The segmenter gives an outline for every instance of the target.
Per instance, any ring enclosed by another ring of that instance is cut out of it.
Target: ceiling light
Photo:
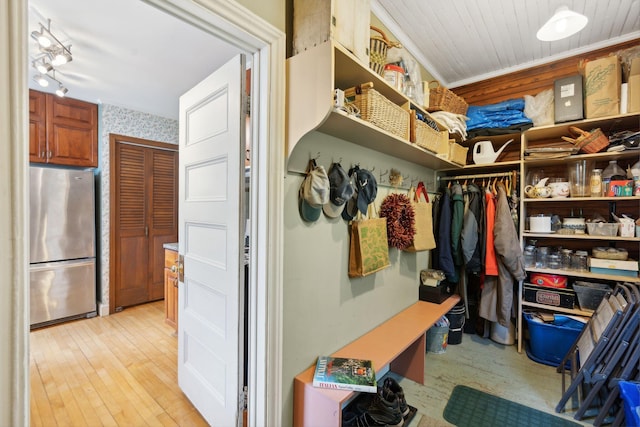
[[[59,86],[57,90],[56,89],[56,94],[60,97],[64,97],[65,95],[68,91],[68,89],[63,86],[61,85],[63,84],[59,84]]]
[[[58,51],[54,56],[51,62],[52,65],[57,66],[63,65],[71,61],[73,59],[72,58],[71,54],[67,51],[63,49],[63,50]]]
[[[36,75],[34,78],[35,81],[42,87],[46,87],[49,85],[49,81],[46,79],[44,75]]]
[[[50,47],[52,44],[52,40],[46,35],[43,27],[41,25],[41,30],[39,31],[34,31],[31,33],[31,37],[38,42],[38,43],[41,47],[46,48]]]
[[[585,16],[576,12],[569,10],[567,6],[562,6],[557,9],[555,13],[538,31],[536,35],[537,38],[542,41],[556,41],[573,35],[582,30],[588,24],[588,18]]]
[[[42,74],[45,74],[52,70],[53,70],[53,65],[49,63],[44,60],[44,58],[39,62],[34,62],[33,64],[36,69]]]

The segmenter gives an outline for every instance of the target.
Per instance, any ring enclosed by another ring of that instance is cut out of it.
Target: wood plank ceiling
[[[574,55],[634,39],[640,38],[640,0],[541,0],[531,1],[495,0],[372,0],[372,11],[405,47],[435,78],[448,87],[455,87]],[[535,35],[539,27],[551,17],[560,5],[588,16],[590,22],[583,31],[566,39],[553,42],[540,42]]]

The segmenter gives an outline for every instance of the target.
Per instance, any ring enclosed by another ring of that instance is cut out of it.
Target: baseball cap
[[[314,160],[310,160],[307,170],[307,175],[303,181],[299,191],[299,208],[301,216],[305,221],[312,222],[316,221],[319,217],[322,210],[323,205],[329,201],[329,180],[326,172],[323,166],[317,166]]]
[[[370,171],[363,169],[355,170],[357,198],[357,207],[361,213],[366,214],[367,212],[368,205],[375,200],[377,193],[377,183],[375,177]]]
[[[354,195],[355,191],[346,172],[339,163],[333,163],[330,168],[328,176],[330,188],[329,201],[323,205],[323,211],[328,217],[335,218],[340,216],[345,207],[348,200]]]

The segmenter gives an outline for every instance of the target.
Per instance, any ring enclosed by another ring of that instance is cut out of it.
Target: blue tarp
[[[506,128],[514,125],[525,124],[531,124],[532,122],[523,112],[525,105],[524,99],[512,99],[503,102],[481,106],[469,106],[466,115],[469,119],[467,122],[467,130],[494,128]]]

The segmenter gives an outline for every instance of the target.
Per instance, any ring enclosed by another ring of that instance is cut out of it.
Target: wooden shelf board
[[[640,242],[640,237],[631,237],[609,236],[601,236],[585,234],[577,234],[569,235],[571,234],[543,233],[536,233],[524,232],[523,237],[547,238],[554,239],[560,239],[583,240],[596,240],[619,241]]]
[[[522,307],[532,307],[557,312],[572,314],[583,316],[591,317],[593,313],[592,311],[587,311],[579,309],[570,309],[562,307],[559,307],[529,302],[522,300]]]
[[[369,122],[338,112],[332,112],[326,121],[321,124],[316,130],[329,135],[340,138],[373,150],[436,170],[446,168],[457,168],[461,170],[461,166],[438,157],[434,154],[410,142],[377,127]]]
[[[640,201],[640,196],[622,196],[618,197],[577,197],[555,198],[523,198],[524,203],[533,203],[558,202],[562,203],[575,202],[608,201],[608,202],[627,201],[631,201],[635,200]]]
[[[524,269],[528,272],[534,272],[558,275],[564,275],[574,277],[578,277],[594,279],[599,279],[603,280],[625,282],[640,283],[640,277],[634,277],[615,275],[610,275],[604,274],[594,273],[587,271],[568,270],[556,269],[530,268]]]
[[[466,165],[463,167],[455,169],[443,169],[439,172],[449,172],[447,171],[461,172],[463,173],[468,170],[470,171],[491,170],[496,170],[496,169],[501,171],[515,168],[519,169],[521,161],[517,160],[516,161],[496,162],[496,163],[480,165],[472,164]]]

